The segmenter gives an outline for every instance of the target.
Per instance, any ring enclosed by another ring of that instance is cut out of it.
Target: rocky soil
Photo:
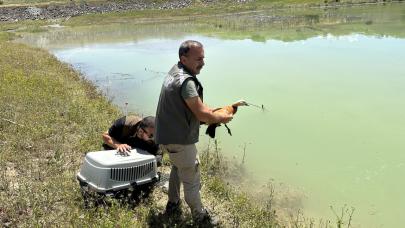
[[[96,13],[118,12],[134,10],[157,9],[163,10],[166,9],[178,9],[187,7],[192,4],[192,0],[172,0],[162,3],[156,3],[148,1],[130,0],[131,1],[113,2],[92,3],[80,2],[82,3],[72,2],[66,5],[56,4],[52,4],[44,6],[6,6],[0,7],[0,21],[12,21],[27,20],[50,19],[71,17],[85,14]],[[218,0],[206,0],[201,2],[205,4],[214,4],[218,2]],[[234,3],[243,3],[250,0],[235,0]]]

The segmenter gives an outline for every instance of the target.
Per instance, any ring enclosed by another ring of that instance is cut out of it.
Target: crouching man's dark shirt
[[[144,141],[136,136],[137,131],[141,120],[143,120],[137,116],[125,116],[116,120],[110,128],[108,132],[109,135],[121,143],[127,144],[133,148],[138,148],[147,151],[153,155],[157,155],[158,147],[153,140]],[[114,149],[107,145],[103,144],[104,149]]]

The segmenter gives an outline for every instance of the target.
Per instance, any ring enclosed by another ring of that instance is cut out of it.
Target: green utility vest
[[[170,144],[193,144],[198,142],[199,134],[200,122],[188,107],[181,95],[182,86],[188,80],[193,80],[196,84],[197,91],[202,101],[203,97],[203,88],[199,81],[187,71],[180,62],[172,67],[165,79],[162,87],[156,114],[155,133],[155,139],[156,143],[165,145]]]

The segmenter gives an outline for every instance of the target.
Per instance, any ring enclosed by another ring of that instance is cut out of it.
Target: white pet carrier
[[[113,150],[90,152],[86,154],[85,159],[77,176],[81,186],[102,193],[112,192],[124,189],[135,188],[138,186],[158,181],[159,177],[157,170],[157,164],[155,156],[143,150],[137,149],[132,149],[128,155],[124,155],[117,152],[117,150]]]

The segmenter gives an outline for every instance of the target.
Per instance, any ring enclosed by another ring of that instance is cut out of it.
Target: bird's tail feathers
[[[211,138],[215,138],[215,132],[217,127],[221,125],[219,124],[212,124],[207,127],[206,134],[210,136]]]

